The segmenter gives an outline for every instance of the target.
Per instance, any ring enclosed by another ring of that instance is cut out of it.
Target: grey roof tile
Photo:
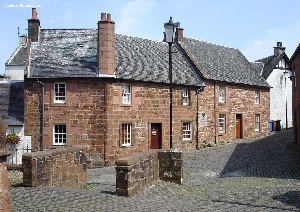
[[[5,64],[8,65],[14,66],[13,65],[23,66],[25,65],[26,57],[27,46],[25,45],[18,45],[18,46],[10,57],[6,62]]]
[[[97,77],[96,67],[97,65],[97,30],[93,29],[87,30],[83,29],[73,30],[49,30],[45,29],[40,31],[41,45],[33,47],[31,58],[30,77],[35,78],[49,78],[72,77]],[[169,79],[168,44],[130,36],[115,34],[115,74],[117,78],[143,81],[168,83]],[[194,85],[202,85],[203,81],[199,76],[198,72],[194,69],[184,57],[182,53],[175,44],[173,48],[179,53],[173,55],[173,82],[177,84]]]
[[[213,80],[252,85],[269,87],[269,84],[259,75],[258,71],[254,69],[252,65],[238,49],[231,48],[210,43],[190,38],[184,38],[183,42],[179,42],[182,46],[192,58],[195,63],[199,66],[202,71],[205,78]]]
[[[24,82],[18,82],[10,81],[8,82],[1,82],[0,85],[0,114],[5,122],[9,123],[12,125],[21,125],[24,121]]]
[[[261,73],[262,77],[265,79],[267,79],[272,72],[276,67],[276,66],[282,58],[285,58],[289,63],[289,60],[286,54],[284,53],[282,53],[277,56],[271,55],[273,56],[268,56],[268,57],[257,60],[255,61],[257,62],[261,62],[263,65],[263,69]]]

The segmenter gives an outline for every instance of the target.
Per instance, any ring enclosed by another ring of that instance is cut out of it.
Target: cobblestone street
[[[259,139],[241,140],[233,144],[228,144],[184,153],[184,184],[180,185],[159,181],[132,197],[118,197],[115,193],[115,167],[88,170],[88,185],[86,189],[67,189],[43,187],[30,188],[14,187],[10,189],[12,211],[85,211],[300,211],[300,153],[293,150],[292,145],[292,129],[277,132],[269,137]]]

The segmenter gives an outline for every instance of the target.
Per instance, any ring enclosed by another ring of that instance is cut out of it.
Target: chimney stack
[[[175,42],[183,42],[183,30],[185,29],[181,28],[180,29],[180,24],[178,21],[176,30],[175,35]]]
[[[115,73],[115,63],[114,59],[115,43],[115,24],[111,19],[111,14],[101,13],[101,19],[98,23],[98,56],[97,60],[98,64],[98,71],[99,75],[114,75]]]
[[[282,42],[277,42],[277,46],[275,47],[274,48],[274,56],[278,56],[283,53],[284,53],[286,48],[284,47],[282,47]]]
[[[32,15],[31,19],[28,19],[28,39],[32,42],[38,42],[39,32],[40,26],[40,22],[37,16],[36,8],[32,8]]]

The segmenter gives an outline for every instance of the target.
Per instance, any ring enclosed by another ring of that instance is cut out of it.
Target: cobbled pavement
[[[292,129],[277,132],[270,136],[263,138],[244,140],[240,140],[234,143],[192,151],[184,152],[184,181],[183,185],[159,181],[132,197],[120,197],[115,194],[115,167],[110,167],[88,170],[88,186],[84,189],[68,189],[44,187],[27,188],[23,187],[14,187],[10,189],[12,211],[42,211],[68,211],[72,212],[81,211],[89,212],[100,211],[300,211],[300,152],[295,151],[292,145]]]

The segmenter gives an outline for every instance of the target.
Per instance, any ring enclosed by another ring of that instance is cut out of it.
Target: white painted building
[[[277,42],[277,46],[274,49],[274,55],[256,61],[256,63],[261,63],[261,75],[264,77],[271,87],[270,92],[270,120],[276,121],[280,120],[280,128],[283,129],[292,127],[292,82],[290,77],[292,74],[291,67],[289,59],[285,53],[285,47],[282,47],[282,42]]]
[[[10,57],[6,62],[5,65],[5,79],[8,80],[24,80],[24,73],[25,63],[27,51],[27,37],[24,35],[23,35],[19,37],[19,43],[17,47],[13,53]]]

